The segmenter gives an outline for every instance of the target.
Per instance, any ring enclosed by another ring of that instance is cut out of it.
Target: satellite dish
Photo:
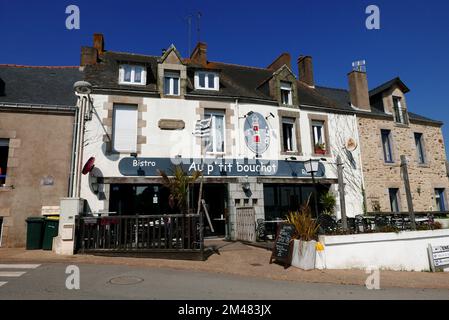
[[[92,86],[89,82],[85,81],[77,81],[76,83],[75,81],[74,87],[73,85],[75,91],[80,94],[90,94],[92,91]]]
[[[95,165],[94,166],[95,161],[95,157],[90,157],[88,161],[87,161],[83,167],[82,172],[83,175],[85,175],[91,172]]]
[[[356,141],[354,140],[356,139],[350,138],[346,141],[345,147],[348,151],[352,152],[356,150],[358,146]]]

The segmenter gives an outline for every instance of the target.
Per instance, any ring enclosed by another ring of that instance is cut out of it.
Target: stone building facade
[[[376,119],[365,117],[358,117],[358,122],[362,152],[362,158],[367,210],[375,212],[378,205],[381,211],[391,211],[389,195],[389,189],[399,189],[399,209],[404,212],[408,210],[403,179],[401,175],[400,156],[405,155],[408,161],[408,170],[414,209],[418,211],[437,210],[435,195],[435,189],[443,189],[447,192],[449,185],[446,167],[446,156],[444,142],[441,127],[436,124],[411,123],[407,126],[399,126],[390,120]],[[386,163],[384,159],[381,134],[381,130],[391,130],[392,150],[394,163]],[[414,133],[422,133],[426,158],[423,164],[419,164],[418,153],[415,143]]]
[[[406,93],[410,91],[405,84],[397,77],[368,92],[366,77],[366,72],[357,72],[361,81],[350,83],[350,90],[354,91],[353,96],[369,96],[369,100],[360,99],[366,105],[357,112],[357,121],[359,134],[364,184],[366,212],[408,212],[408,207],[403,174],[401,168],[401,157],[405,155],[406,159],[414,211],[418,212],[435,211],[448,211],[447,195],[449,184],[445,146],[441,128],[443,124],[439,121],[434,120],[412,113],[407,106]],[[355,93],[367,91],[368,95]]]
[[[0,170],[1,174],[0,191],[1,247],[24,247],[26,242],[26,218],[33,216],[42,216],[42,207],[59,207],[60,198],[68,196],[69,179],[71,171],[72,145],[73,131],[75,126],[76,98],[73,89],[73,84],[82,77],[77,67],[65,68],[12,66],[2,65],[0,69],[0,80],[4,85],[0,93],[0,143],[1,153]]]

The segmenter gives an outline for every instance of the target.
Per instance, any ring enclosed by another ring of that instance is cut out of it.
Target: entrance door
[[[203,198],[205,201],[212,224],[214,230],[213,234],[207,222],[207,217],[204,221],[205,229],[205,236],[224,236],[226,232],[225,233],[225,228],[227,220],[226,216],[227,204],[226,200],[227,198],[227,184],[203,184]]]

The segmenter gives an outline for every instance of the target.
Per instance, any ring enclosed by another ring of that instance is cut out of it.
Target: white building
[[[173,45],[160,56],[148,56],[108,51],[104,50],[103,36],[96,34],[94,38],[94,47],[82,47],[82,62],[86,81],[92,84],[91,105],[87,105],[81,165],[95,156],[95,169],[88,175],[82,175],[81,182],[74,188],[80,192],[74,195],[86,199],[89,213],[106,212],[124,215],[164,213],[168,207],[168,191],[162,187],[158,170],[170,171],[174,164],[182,162],[185,170],[191,170],[204,163],[204,198],[217,233],[223,233],[225,222],[230,238],[236,239],[237,207],[253,207],[255,213],[254,220],[283,218],[288,211],[296,209],[310,197],[315,187],[319,194],[328,190],[337,196],[336,215],[340,217],[336,158],[340,155],[344,164],[345,197],[347,216],[363,213],[363,185],[358,144],[357,125],[353,108],[339,100],[339,90],[314,86],[311,56],[298,58],[299,78],[293,73],[289,54],[283,54],[266,68],[259,68],[207,61],[205,44],[199,43],[189,59],[183,59]],[[315,173],[315,180],[305,169],[305,162],[311,159],[319,160],[319,171]],[[190,204],[195,210],[198,194],[198,185],[192,189]],[[199,137],[197,128],[202,122],[204,130],[204,137]]]

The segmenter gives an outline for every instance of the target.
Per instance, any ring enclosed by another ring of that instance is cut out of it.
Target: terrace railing
[[[203,219],[202,214],[173,214],[171,215],[138,215],[116,216],[82,216],[77,218],[77,245],[79,253],[85,253],[95,251],[114,251],[129,252],[150,251],[169,252],[192,251],[202,252],[204,248],[203,229]]]

